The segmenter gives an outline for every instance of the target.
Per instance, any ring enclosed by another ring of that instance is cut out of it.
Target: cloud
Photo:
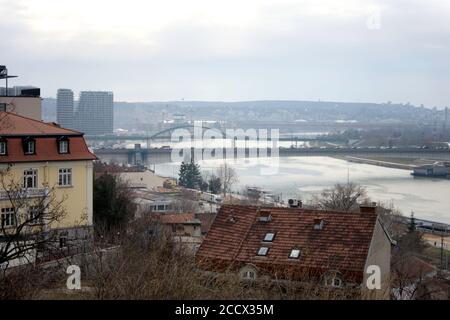
[[[312,99],[335,100],[394,101],[443,106],[450,102],[450,95],[445,88],[450,85],[449,37],[450,29],[447,18],[450,13],[450,3],[442,0],[365,0],[322,1],[312,0],[169,0],[163,1],[145,0],[112,1],[102,0],[67,0],[63,1],[43,0],[0,0],[0,10],[4,11],[0,25],[2,61],[29,83],[41,86],[48,95],[52,95],[60,85],[76,89],[113,89],[118,99],[141,100],[203,99],[226,100],[253,99]],[[380,13],[380,28],[367,29],[367,19],[374,10]]]

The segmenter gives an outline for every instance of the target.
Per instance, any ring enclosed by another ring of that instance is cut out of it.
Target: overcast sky
[[[21,75],[11,85],[28,84],[42,87],[42,96],[55,96],[59,87],[71,88],[77,93],[81,90],[112,90],[120,101],[213,100],[233,101],[245,100],[281,99],[384,102],[388,101],[440,107],[450,106],[450,0],[217,0],[63,0],[0,0],[0,64],[7,64],[11,73]]]

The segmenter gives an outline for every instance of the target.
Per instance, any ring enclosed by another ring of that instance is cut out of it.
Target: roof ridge
[[[50,127],[55,128],[55,126],[49,123],[42,120],[39,120],[27,117],[24,116],[19,114],[7,111],[1,111],[0,113],[4,113],[8,116],[18,117],[29,121]],[[56,127],[63,130],[65,130],[70,131],[77,134],[83,135],[83,133],[75,130],[70,129],[63,127]],[[37,129],[36,127],[33,128]]]

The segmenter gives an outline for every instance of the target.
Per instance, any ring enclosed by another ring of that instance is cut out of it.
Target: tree
[[[179,173],[179,185],[190,189],[199,189],[202,187],[203,181],[200,171],[200,167],[199,165],[194,163],[195,162],[190,162],[188,163],[182,162]]]
[[[110,230],[116,228],[120,229],[125,227],[130,220],[134,217],[136,206],[133,201],[134,195],[132,191],[126,183],[117,175],[107,174],[103,174],[94,181],[93,194],[93,200],[94,221],[96,225],[99,224],[104,225],[107,230]]]
[[[347,212],[353,212],[359,210],[358,200],[366,196],[366,192],[365,188],[359,185],[353,183],[341,184],[337,183],[333,188],[323,190],[319,197],[314,197],[314,201],[320,209],[325,210],[333,210]]]
[[[214,174],[210,176],[208,182],[209,187],[209,191],[214,194],[219,194],[221,191],[222,182],[220,178]]]
[[[217,175],[221,182],[223,195],[226,196],[226,194],[230,192],[233,185],[239,181],[237,176],[235,170],[226,163],[222,164],[217,171]]]
[[[58,198],[55,195],[55,188],[47,187],[40,190],[31,190],[23,188],[22,183],[15,179],[9,168],[0,170],[0,200],[7,203],[3,207],[0,223],[0,267],[6,268],[12,263],[17,263],[21,264],[31,262],[36,256],[38,251],[44,250],[50,252],[58,246],[58,242],[56,238],[56,233],[52,232],[52,226],[64,219],[67,213],[64,204],[66,197]]]

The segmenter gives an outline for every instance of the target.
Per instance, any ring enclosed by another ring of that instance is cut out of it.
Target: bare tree
[[[226,163],[225,163],[219,167],[216,175],[220,178],[222,185],[222,190],[224,197],[229,193],[230,193],[232,186],[239,181],[239,180],[235,171],[235,170]]]
[[[313,200],[314,204],[318,206],[321,210],[333,210],[347,212],[351,212],[359,210],[358,200],[364,199],[366,195],[366,191],[364,187],[353,183],[341,184],[337,183],[333,188],[323,190],[320,196],[316,196]]]
[[[57,199],[54,192],[54,188],[47,187],[42,189],[34,190],[24,188],[22,184],[14,179],[14,177],[9,168],[0,170],[0,201],[7,204],[2,207],[0,219],[0,267],[6,269],[12,263],[24,263],[29,262],[35,257],[37,250],[44,249],[50,249],[56,244],[55,235],[52,231],[51,226],[60,221],[67,215],[64,203],[66,198]]]

